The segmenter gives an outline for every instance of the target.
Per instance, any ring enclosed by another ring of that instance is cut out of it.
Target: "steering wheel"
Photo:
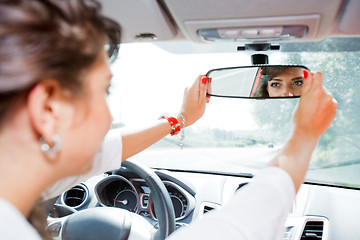
[[[144,165],[134,161],[124,161],[122,165],[135,173],[140,177],[145,180],[150,188],[158,223],[159,229],[154,228],[150,223],[141,216],[123,209],[112,207],[99,207],[83,210],[70,215],[63,223],[60,235],[61,239],[66,240],[79,240],[83,239],[90,240],[94,239],[121,240],[130,240],[134,239],[141,240],[148,240],[152,239],[159,240],[163,240],[175,230],[175,215],[172,203],[168,192],[160,178],[149,168]]]

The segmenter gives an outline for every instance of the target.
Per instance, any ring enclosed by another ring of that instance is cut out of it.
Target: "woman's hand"
[[[308,84],[302,94],[298,105],[293,115],[294,131],[292,135],[284,147],[268,165],[282,168],[289,174],[293,181],[296,191],[300,188],[307,170],[313,151],[321,134],[325,132],[332,122],[336,115],[337,102],[330,93],[325,90],[322,85],[323,77],[321,73],[310,74],[304,83]]]
[[[186,120],[186,126],[192,125],[194,123],[200,118],[201,118],[205,111],[206,103],[209,102],[209,97],[206,96],[207,85],[208,83],[206,76],[200,75],[193,84],[190,88],[185,88],[184,96],[182,106],[180,111],[184,116]],[[181,116],[178,119],[180,124],[182,121]]]
[[[162,119],[157,121],[152,125],[148,127],[134,131],[127,131],[124,129],[122,129],[122,142],[123,146],[122,159],[123,161],[132,156],[140,152],[161,139],[170,133],[171,127],[167,120]],[[206,97],[207,80],[205,76],[199,76],[190,88],[186,88],[185,91],[182,105],[181,112],[185,118],[185,125],[188,126],[192,124],[198,120],[203,114],[205,110],[205,106],[208,98]],[[182,126],[182,118],[178,115],[178,121]]]
[[[300,133],[309,137],[313,137],[318,138],[325,132],[332,122],[336,115],[337,102],[333,96],[322,86],[323,82],[323,76],[321,72],[316,73],[308,75],[306,90],[303,92],[298,105],[293,116],[294,128],[295,133]]]

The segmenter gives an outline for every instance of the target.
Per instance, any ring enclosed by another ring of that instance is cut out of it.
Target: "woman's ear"
[[[67,119],[62,116],[64,114],[64,110],[68,110],[69,108],[73,108],[70,103],[69,99],[66,99],[64,92],[65,91],[56,80],[48,79],[50,80],[44,80],[39,83],[30,90],[28,97],[27,105],[28,107],[28,112],[30,120],[35,132],[40,136],[44,137],[46,141],[52,142],[52,138],[55,134],[59,134],[58,130],[59,131],[61,127],[60,124],[64,124],[60,120]]]

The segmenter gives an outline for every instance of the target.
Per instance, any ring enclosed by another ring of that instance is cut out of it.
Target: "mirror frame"
[[[212,72],[216,71],[220,71],[236,69],[247,68],[252,68],[259,67],[257,68],[264,67],[300,67],[305,69],[311,72],[311,71],[308,67],[301,65],[278,65],[260,64],[255,64],[257,65],[240,66],[232,67],[218,68],[209,70],[206,74],[206,77],[209,78],[209,76]],[[300,96],[296,96],[278,97],[256,97],[232,96],[225,96],[213,94],[210,94],[207,89],[206,95],[212,97],[216,97],[231,98],[250,99],[264,100],[267,99],[279,99],[296,98],[300,98]],[[253,85],[252,89],[253,91],[254,83]]]

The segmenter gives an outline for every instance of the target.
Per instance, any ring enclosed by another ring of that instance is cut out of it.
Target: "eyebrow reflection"
[[[299,76],[301,77],[297,77],[290,79],[293,81],[299,80],[303,80],[303,77]],[[272,78],[274,79],[270,79],[269,82],[272,81],[278,81],[282,82],[284,80],[277,78]]]

